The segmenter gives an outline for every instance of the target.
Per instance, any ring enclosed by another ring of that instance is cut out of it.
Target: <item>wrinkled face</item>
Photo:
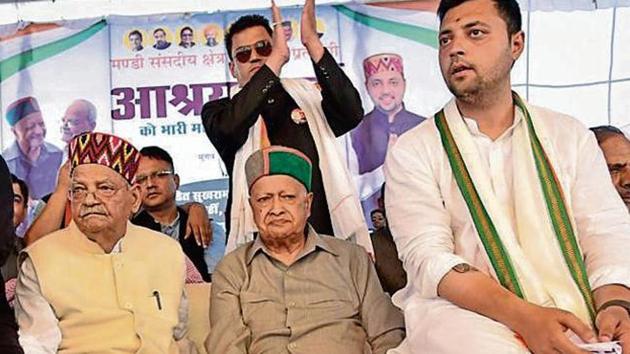
[[[439,38],[439,60],[442,74],[449,89],[457,98],[466,102],[474,102],[475,98],[482,94],[503,86],[510,88],[510,73],[513,62],[519,57],[523,49],[524,36],[521,31],[509,37],[506,23],[500,16],[492,0],[471,0],[449,10],[441,23]]]
[[[251,46],[258,42],[263,41],[271,42],[271,37],[267,32],[263,26],[256,26],[244,30],[234,35],[232,39],[232,56],[233,60],[230,63],[230,70],[232,74],[237,80],[241,87],[245,85],[251,78],[265,63],[268,57],[262,56],[259,55],[256,50],[252,50],[250,58],[246,63],[242,63],[235,58],[235,53],[244,47]]]
[[[20,146],[30,149],[37,148],[43,144],[46,133],[46,127],[41,114],[35,113],[18,121],[12,130]]]
[[[82,102],[73,102],[67,109],[62,119],[62,140],[67,143],[75,136],[87,132],[91,132],[95,127],[95,122],[90,121],[89,116],[89,111]]]
[[[372,75],[367,80],[366,84],[368,92],[375,106],[385,113],[396,112],[402,107],[402,105],[405,89],[405,81],[401,73],[394,71],[383,71]]]
[[[132,48],[137,50],[141,48],[142,44],[142,40],[140,36],[136,34],[132,34],[130,35],[129,36],[129,40],[131,44]]]
[[[605,157],[612,180],[618,192],[627,206],[630,208],[630,142],[625,136],[619,135],[613,135],[603,141],[600,145]]]
[[[70,196],[73,221],[82,232],[88,235],[98,233],[112,232],[118,230],[125,230],[127,221],[134,212],[138,210],[141,201],[139,188],[135,186],[130,186],[123,177],[110,168],[95,164],[78,165],[72,172]]]
[[[193,40],[193,33],[191,30],[187,29],[186,29],[181,32],[181,41],[186,44],[192,44]]]
[[[175,203],[175,198],[176,192],[179,186],[179,177],[172,173],[172,167],[168,162],[143,156],[140,160],[136,176],[136,180],[142,191],[143,206],[149,210],[160,207],[168,203]]]
[[[24,219],[26,215],[27,207],[27,201],[22,193],[20,186],[16,183],[13,183],[12,185],[14,197],[13,204],[13,209],[14,213],[13,218],[13,226],[16,227],[21,224]]]
[[[159,30],[155,32],[153,34],[156,44],[161,45],[166,43],[166,34],[163,30]]]
[[[386,226],[386,219],[383,213],[379,212],[375,212],[371,214],[371,219],[374,229],[378,230]]]
[[[281,240],[296,234],[303,234],[310,212],[312,197],[312,193],[308,193],[305,187],[292,177],[284,175],[263,176],[253,184],[250,194],[250,204],[252,208],[256,225],[263,241],[274,239]]]

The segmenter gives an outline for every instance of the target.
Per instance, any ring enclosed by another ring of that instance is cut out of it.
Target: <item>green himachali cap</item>
[[[250,155],[245,164],[245,171],[249,190],[252,186],[260,177],[275,175],[287,175],[294,178],[305,186],[307,191],[311,192],[312,168],[312,163],[308,157],[298,150],[282,146],[272,146],[256,151]]]

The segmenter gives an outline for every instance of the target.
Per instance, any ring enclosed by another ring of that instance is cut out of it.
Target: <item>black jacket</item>
[[[182,208],[177,207],[180,216],[179,225],[179,241],[183,251],[193,263],[206,282],[210,282],[211,278],[208,273],[208,269],[204,257],[204,248],[196,243],[195,237],[191,234],[188,238],[184,239],[188,215]],[[153,217],[145,210],[134,217],[131,222],[136,225],[148,228],[161,233],[161,225],[153,219]]]

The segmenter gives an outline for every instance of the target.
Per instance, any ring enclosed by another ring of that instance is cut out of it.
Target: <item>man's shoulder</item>
[[[406,109],[403,109],[401,112],[404,118],[419,121],[421,122],[427,119],[426,117],[420,115],[410,111]]]
[[[136,225],[132,223],[128,223],[127,235],[131,235],[143,239],[143,241],[149,241],[146,243],[150,243],[153,245],[150,247],[161,247],[170,248],[174,247],[176,248],[180,247],[179,242],[168,236],[162,233],[142,226]]]
[[[17,141],[15,141],[1,153],[3,157],[7,163],[12,160],[16,160],[19,157],[21,153],[17,144]]]
[[[528,105],[530,112],[535,118],[538,121],[544,125],[550,137],[554,140],[561,142],[568,142],[581,137],[586,134],[589,134],[589,129],[581,121],[574,117],[567,114],[555,111],[547,108],[534,105]]]
[[[416,148],[421,145],[427,145],[434,148],[436,142],[437,143],[441,144],[439,133],[436,126],[434,117],[430,117],[428,118],[424,118],[422,124],[418,124],[407,131],[404,134],[400,135],[396,142],[392,147],[392,149],[401,148],[406,148],[415,146]]]
[[[321,241],[323,243],[328,247],[335,253],[340,256],[347,256],[353,259],[361,255],[367,255],[366,250],[361,246],[354,243],[350,241],[328,235],[318,234]]]
[[[251,241],[237,247],[237,248],[226,254],[223,257],[219,262],[213,273],[234,274],[239,274],[244,276],[246,272],[247,262],[247,258],[252,247],[255,241]]]
[[[45,251],[50,251],[59,246],[63,246],[60,248],[64,248],[63,244],[69,236],[69,230],[67,227],[62,229],[52,232],[38,239],[34,242],[22,250],[22,253],[27,253],[36,252],[41,249]]]

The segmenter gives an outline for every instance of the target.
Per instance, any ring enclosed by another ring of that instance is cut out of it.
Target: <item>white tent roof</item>
[[[196,12],[209,12],[243,10],[269,7],[270,0],[93,0],[15,1],[0,0],[0,24],[15,23],[20,21],[41,22],[54,21],[66,19],[93,18],[111,14],[124,15],[137,15]],[[625,7],[630,6],[630,0],[518,0],[523,10],[562,11],[604,9],[614,7]],[[317,5],[347,3],[405,2],[398,0],[317,0]],[[277,0],[278,6],[299,6],[303,4],[304,0]],[[439,0],[416,0],[414,1],[428,3],[436,2]]]

